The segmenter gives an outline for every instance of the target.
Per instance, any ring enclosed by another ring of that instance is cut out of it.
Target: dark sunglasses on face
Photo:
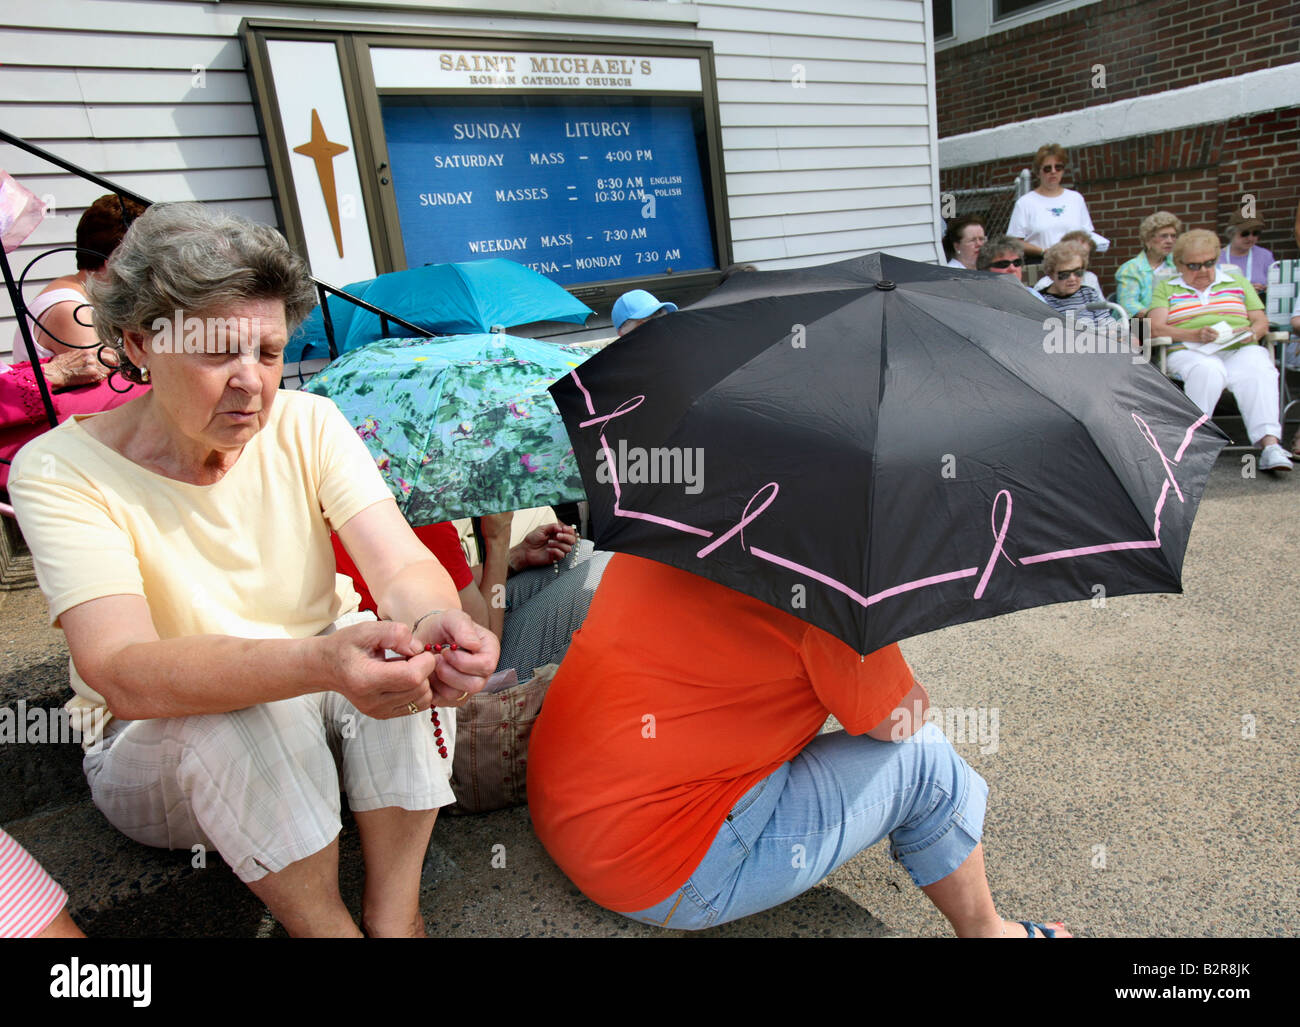
[[[1082,278],[1084,271],[1083,267],[1074,269],[1058,270],[1055,276],[1058,281],[1064,281],[1070,278]]]
[[[1063,164],[1045,164],[1040,167],[1040,173],[1047,172],[1063,172],[1066,166]]]
[[[994,261],[989,264],[990,268],[1005,269],[1011,267],[1022,267],[1024,263],[1023,259],[1019,258],[1013,259],[1006,259]]]
[[[1261,232],[1258,230],[1240,230],[1237,234],[1242,237],[1249,236],[1258,236]]]
[[[1194,263],[1184,262],[1183,266],[1192,271],[1196,271],[1213,268],[1216,263],[1215,259]]]

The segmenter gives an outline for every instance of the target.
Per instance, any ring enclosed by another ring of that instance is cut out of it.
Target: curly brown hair
[[[78,270],[98,271],[103,267],[107,259],[121,242],[132,222],[145,212],[146,206],[129,197],[107,194],[96,199],[82,214],[76,229],[76,266]]]

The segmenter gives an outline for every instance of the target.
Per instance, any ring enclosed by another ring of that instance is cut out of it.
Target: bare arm
[[[1254,334],[1256,342],[1263,338],[1269,331],[1269,325],[1266,313],[1262,310],[1248,310],[1249,326]]]
[[[450,577],[437,559],[417,538],[392,500],[384,500],[362,510],[338,529],[338,536],[374,595],[380,617],[412,624],[430,610],[459,609],[459,599]]]
[[[327,636],[302,639],[248,639],[217,635],[160,640],[143,596],[111,595],[84,603],[62,613],[61,620],[75,666],[85,682],[104,697],[112,714],[127,720],[223,712],[324,690],[341,692],[364,714],[381,719],[407,713],[408,702],[423,708],[480,690],[498,655],[497,641],[475,627],[460,609],[453,585],[441,566],[417,540],[390,499],[361,511],[338,532],[384,611],[391,611],[393,621],[353,625]],[[426,642],[458,642],[460,651],[441,657],[423,651]],[[432,610],[444,611],[425,618],[414,636],[410,624]],[[411,658],[389,662],[383,656],[389,649]]]
[[[453,702],[464,692],[477,693],[494,670],[499,656],[499,640],[461,609],[460,598],[450,577],[436,557],[417,538],[391,498],[375,504],[358,513],[338,530],[339,537],[375,597],[380,616],[414,628],[416,644],[457,642],[458,650],[444,654],[438,661],[436,679],[431,682],[436,701]]]
[[[60,619],[76,669],[86,683],[104,697],[112,714],[128,720],[224,712],[323,690],[336,690],[346,695],[362,712],[381,718],[404,712],[405,702],[431,702],[428,679],[436,659],[414,643],[406,625],[374,623],[354,626],[329,636],[304,639],[246,639],[213,634],[160,641],[144,597],[134,595],[115,595],[89,601],[64,612]],[[388,664],[382,659],[385,647],[418,657]]]
[[[897,741],[910,737],[922,728],[925,722],[925,714],[929,707],[929,698],[926,690],[919,682],[915,682],[912,689],[891,713],[874,728],[867,732],[868,737],[883,741]]]
[[[511,554],[510,541],[513,512],[481,517],[480,522],[484,550],[483,562],[476,575],[478,602],[475,606],[482,618],[475,616],[475,620],[487,627],[498,639],[502,638],[505,616],[505,583],[510,570]]]
[[[69,300],[57,303],[38,318],[39,326],[34,334],[35,342],[56,354],[71,351],[81,347],[99,346],[99,341],[94,328],[82,323],[75,318],[78,310],[83,321],[91,321],[91,310],[90,305]]]
[[[510,574],[531,568],[547,566],[565,558],[578,540],[572,528],[559,522],[534,529],[519,543],[511,548],[509,544],[513,513],[482,517],[480,525],[484,540],[485,563],[474,567],[475,584],[460,591],[463,607],[476,622],[489,628],[499,639],[502,635],[505,617],[504,600],[505,581]]]

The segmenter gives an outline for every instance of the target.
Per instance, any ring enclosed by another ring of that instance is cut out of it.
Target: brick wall
[[[1047,114],[1069,111],[1300,61],[1300,5],[1291,0],[1102,0],[1096,3],[936,53],[936,86],[940,138]],[[1094,66],[1105,65],[1105,89],[1094,88]]]
[[[1247,193],[1255,197],[1256,215],[1266,223],[1260,242],[1279,259],[1300,258],[1292,227],[1300,194],[1300,109],[1292,108],[1224,122],[1071,150],[1065,185],[1084,194],[1097,231],[1113,240],[1111,251],[1096,258],[1093,265],[1108,293],[1112,288],[1115,269],[1142,249],[1136,231],[1142,218],[1158,209],[1170,209],[1190,228],[1207,228],[1221,232]],[[1032,159],[1032,152],[993,163],[941,170],[941,190],[974,188],[1007,182]]]

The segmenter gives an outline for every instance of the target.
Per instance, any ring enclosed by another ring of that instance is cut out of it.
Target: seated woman
[[[1293,464],[1280,444],[1278,373],[1267,350],[1255,344],[1269,331],[1263,304],[1250,284],[1239,275],[1219,267],[1220,247],[1218,237],[1208,230],[1193,230],[1180,235],[1171,253],[1179,274],[1156,287],[1149,312],[1153,336],[1173,339],[1168,355],[1168,372],[1183,381],[1186,395],[1206,414],[1211,414],[1225,388],[1234,393],[1251,442],[1262,449],[1259,469],[1289,473]],[[1226,326],[1227,345],[1219,325]]]
[[[1040,294],[1058,313],[1071,314],[1076,323],[1112,321],[1109,308],[1104,311],[1092,311],[1086,308],[1088,304],[1105,302],[1104,298],[1094,289],[1081,283],[1087,268],[1087,249],[1079,242],[1059,242],[1048,248],[1043,256],[1043,269],[1052,283]]]
[[[943,239],[944,248],[951,256],[946,266],[971,270],[976,269],[976,262],[981,249],[985,242],[985,226],[982,218],[977,215],[970,215],[955,219],[950,223]]]
[[[1060,242],[1075,242],[1085,247],[1087,264],[1091,264],[1097,251],[1097,246],[1090,233],[1082,230],[1075,230],[1066,233],[1061,237]],[[1099,296],[1104,296],[1099,280],[1092,270],[1085,270],[1082,279],[1082,284],[1091,289]],[[1052,285],[1052,278],[1044,274],[1034,285],[1035,290],[1044,291]]]
[[[29,303],[28,325],[59,422],[74,414],[110,410],[141,394],[145,387],[114,387],[104,379],[113,371],[111,356],[101,361],[100,353],[112,353],[102,349],[91,320],[85,286],[92,276],[100,274],[108,257],[124,237],[129,222],[146,209],[135,201],[111,194],[98,198],[81,216],[76,231],[76,273],[54,280]],[[25,443],[50,427],[34,369],[28,360],[10,364],[0,363],[0,487],[5,489],[13,456]],[[15,331],[14,355],[27,353],[21,331]]]
[[[100,415],[74,418],[24,447],[14,464],[9,488],[55,625],[64,631],[72,659],[72,710],[82,726],[86,775],[96,804],[117,828],[144,845],[214,848],[292,935],[360,936],[337,890],[340,777],[358,826],[366,869],[361,922],[370,935],[423,935],[418,899],[423,860],[438,808],[451,802],[449,745],[433,733],[430,706],[455,707],[481,688],[499,657],[496,639],[461,611],[451,579],[407,527],[364,445],[331,402],[305,393],[279,390],[284,344],[316,300],[305,267],[276,231],[193,203],[151,206],[133,225],[100,282],[90,283],[97,333],[105,344],[120,339],[119,359],[126,377],[154,383],[141,399]],[[355,613],[357,596],[336,578],[329,537],[334,528],[374,591],[384,622]],[[172,318],[199,319],[206,329],[203,350],[188,353],[191,332],[170,331]],[[441,642],[459,647],[438,655],[425,649]]]
[[[99,358],[102,351],[110,362],[112,350],[72,349],[40,362],[59,422],[75,414],[99,412],[115,408],[148,390],[148,386],[128,384],[126,389],[115,389],[102,379],[112,370]],[[33,438],[50,428],[34,371],[28,362],[0,368],[0,490],[7,487],[10,465],[18,450]]]
[[[1131,316],[1147,317],[1156,285],[1163,280],[1174,277],[1178,273],[1171,256],[1175,240],[1183,231],[1183,223],[1169,211],[1157,211],[1143,219],[1139,226],[1139,235],[1144,251],[1121,265],[1116,271],[1117,301]]]
[[[988,240],[981,250],[976,265],[975,269],[1013,276],[1027,291],[1039,299],[1043,298],[1035,289],[1025,286],[1023,282],[1024,250],[1019,240],[1005,235],[997,235]]]
[[[1257,218],[1247,218],[1237,211],[1230,219],[1224,235],[1228,246],[1221,256],[1221,266],[1230,273],[1235,271],[1251,284],[1261,298],[1266,290],[1269,268],[1275,261],[1273,253],[1258,243],[1265,222]]]
[[[933,724],[922,725],[928,698],[893,644],[867,657],[791,614],[692,574],[631,555],[616,554],[610,562],[585,623],[557,674],[532,735],[528,776],[529,809],[539,838],[563,871],[593,902],[647,924],[687,930],[714,926],[781,904],[809,889],[855,855],[889,835],[894,856],[962,936],[1013,937],[1069,936],[1063,927],[1001,920],[988,891],[980,842],[988,788]],[[818,734],[830,714],[845,730]]]
[[[88,316],[89,308],[87,286],[93,277],[101,274],[107,260],[124,236],[131,222],[140,216],[146,208],[136,201],[112,193],[97,198],[83,213],[76,228],[76,272],[53,280],[28,304],[28,325],[40,359],[44,360],[71,349],[98,345],[98,339]],[[26,353],[20,330],[16,331],[13,350],[16,355]],[[106,376],[110,371],[106,367],[100,377]]]

